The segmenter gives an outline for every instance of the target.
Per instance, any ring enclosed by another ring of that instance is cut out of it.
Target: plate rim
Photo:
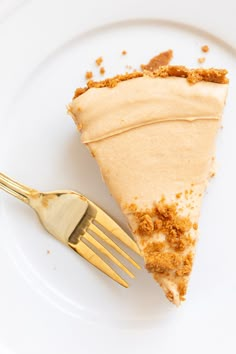
[[[16,21],[16,25],[19,26],[21,25],[25,15],[30,8],[35,10],[36,12],[39,7],[34,0],[30,2],[26,3],[25,2],[25,6],[21,8],[15,13],[10,16],[6,20],[3,24],[3,28],[7,28],[3,32],[11,34],[10,39],[13,35],[12,31],[10,28],[15,18]],[[7,86],[9,90],[11,84],[13,88],[17,92],[18,87],[22,84],[22,78],[26,76],[27,77],[33,69],[32,65],[26,68],[28,61],[22,71],[22,66],[15,69],[14,74],[10,79],[5,74],[4,77],[5,80],[9,79]],[[76,26],[71,28],[69,32],[70,41],[74,34],[74,39],[78,36],[74,33],[80,31],[77,26]],[[233,44],[229,44],[235,54],[236,48],[236,37],[233,42],[232,37],[227,37],[230,39],[226,41]],[[55,52],[50,49],[49,41],[45,49],[46,50],[42,50],[42,55],[45,59],[45,53],[50,51],[50,56]],[[105,8],[109,4],[109,0],[101,0],[100,4],[102,12],[103,5]],[[10,51],[5,51],[9,53],[5,56],[4,55],[3,62],[5,59],[5,63],[3,66],[7,64],[7,59],[7,55],[12,55],[13,53],[13,48],[11,48]],[[104,20],[103,15],[101,21],[108,21],[103,26],[108,26],[112,23],[115,21],[111,21],[107,18]],[[202,32],[210,34],[217,24],[215,22],[211,28],[209,28],[210,32],[208,33],[208,29]],[[224,31],[219,30],[219,36],[214,34],[214,38],[222,38],[221,32],[224,37]],[[55,1],[51,1],[53,5],[50,4],[49,9],[50,7],[49,13],[53,10],[53,6],[55,6]],[[151,20],[147,17],[149,16],[146,11],[142,20]],[[58,21],[61,21],[64,15],[60,10],[58,14],[60,18]],[[29,41],[26,45],[24,49],[27,53],[29,50],[28,46],[31,42]],[[16,35],[15,40],[22,35],[20,30]],[[45,11],[44,5],[41,5],[41,14]],[[177,23],[181,24],[181,17],[178,15]],[[76,9],[76,1],[72,0],[69,2],[74,4],[73,5]],[[127,1],[122,0],[122,3],[126,3],[123,5],[127,7]],[[20,83],[17,85],[12,84],[16,80]],[[181,4],[186,4],[186,0],[181,0]],[[92,2],[89,0],[87,6],[91,6]],[[137,19],[132,18],[131,21],[140,21]],[[230,0],[225,1],[231,4],[233,3]],[[175,22],[175,20],[170,19],[169,22]],[[193,28],[189,23],[185,25]],[[121,20],[122,22],[130,19],[126,19]],[[188,21],[191,22],[191,15]],[[128,2],[133,4],[133,0]],[[123,16],[120,12],[118,16]],[[207,17],[203,21],[208,21]],[[182,21],[187,21],[184,17]],[[116,19],[115,23],[120,23]],[[19,61],[19,66],[23,62]],[[31,59],[32,63],[33,62],[33,55]],[[161,21],[169,21],[163,19]],[[38,66],[37,62],[34,66]],[[7,109],[8,105],[6,105],[5,109]],[[198,30],[198,25],[195,29]],[[1,84],[0,86],[0,93],[1,91]],[[170,3],[167,2],[166,6]],[[132,16],[136,16],[133,13]],[[194,22],[196,19],[194,16]],[[155,21],[159,21],[156,18]],[[95,26],[96,28],[101,26]],[[25,39],[27,43],[27,38],[25,38]],[[25,73],[27,70],[27,76]],[[153,0],[152,3],[156,2]],[[93,31],[92,27],[90,30]],[[204,2],[201,0],[202,4]],[[224,44],[226,42],[223,40]],[[0,73],[2,71],[0,68]],[[3,79],[2,85],[4,83]],[[53,36],[52,38],[49,40],[52,40]],[[57,48],[54,49],[57,50]],[[1,113],[1,107],[0,110]],[[217,28],[218,30],[218,25]],[[5,44],[6,46],[6,41]],[[31,49],[32,51],[32,46]],[[1,346],[1,341],[0,344]]]

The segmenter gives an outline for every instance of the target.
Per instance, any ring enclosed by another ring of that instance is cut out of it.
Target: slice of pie
[[[169,300],[177,305],[184,300],[195,253],[200,209],[202,198],[209,179],[214,173],[215,140],[219,128],[228,88],[227,71],[214,69],[188,69],[184,67],[167,66],[159,68],[156,72],[138,72],[119,76],[99,82],[89,81],[86,88],[77,89],[68,109],[81,133],[81,141],[87,145],[100,167],[102,175],[112,194],[126,216],[131,229],[143,255],[147,269],[161,286]]]

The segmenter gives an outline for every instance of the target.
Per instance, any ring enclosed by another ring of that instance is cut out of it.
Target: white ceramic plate
[[[67,188],[81,191],[105,209],[125,227],[125,222],[119,210],[103,183],[95,162],[80,142],[79,136],[71,119],[66,113],[66,105],[70,100],[75,88],[84,84],[84,71],[91,70],[100,78],[94,59],[102,55],[107,76],[124,72],[126,64],[136,68],[157,53],[170,48],[174,50],[174,64],[198,66],[197,59],[204,55],[199,48],[206,43],[210,47],[205,66],[228,67],[231,79],[230,90],[224,120],[224,128],[219,136],[218,151],[219,170],[215,179],[211,184],[204,202],[200,224],[200,240],[194,269],[186,302],[178,309],[167,301],[159,288],[145,271],[136,272],[137,276],[129,289],[124,289],[111,281],[74,253],[57,242],[44,231],[30,209],[7,195],[0,193],[0,233],[1,237],[0,262],[0,353],[32,354],[119,353],[206,353],[234,352],[236,276],[235,200],[236,196],[235,182],[236,176],[234,153],[236,149],[235,67],[236,47],[234,8],[234,1],[224,0],[224,8],[202,0],[192,3],[182,0],[173,4],[167,0],[162,3],[155,1],[69,1],[26,1],[0,1],[1,32],[0,81],[0,170],[31,186],[43,190]],[[120,55],[124,48],[129,53],[125,56]]]

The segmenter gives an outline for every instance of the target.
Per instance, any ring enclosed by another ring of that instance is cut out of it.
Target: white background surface
[[[87,263],[46,234],[29,208],[7,195],[0,193],[0,235],[1,239],[0,258],[0,353],[32,354],[117,353],[144,352],[165,354],[176,353],[235,352],[234,336],[235,332],[236,259],[235,254],[236,241],[234,224],[235,214],[234,202],[236,195],[234,182],[236,177],[234,153],[235,149],[235,57],[236,46],[234,10],[234,2],[224,1],[224,8],[205,1],[191,3],[184,1],[159,3],[155,1],[85,1],[25,1],[0,2],[1,42],[0,71],[0,152],[0,170],[33,187],[44,190],[67,188],[78,190],[85,194],[105,209],[125,227],[125,221],[103,183],[94,160],[80,143],[78,134],[71,120],[66,113],[66,105],[70,100],[76,87],[84,85],[84,72],[91,69],[99,77],[94,61],[98,56],[103,55],[107,76],[124,72],[126,64],[136,68],[157,53],[170,48],[174,50],[173,64],[197,65],[197,58],[204,56],[199,47],[207,43],[210,48],[205,65],[229,68],[231,81],[230,90],[222,129],[218,143],[218,155],[219,171],[209,187],[204,203],[200,226],[200,240],[194,269],[186,303],[177,309],[167,301],[159,288],[145,271],[136,272],[137,276],[128,290],[120,287],[95,270]],[[123,49],[127,49],[127,56],[120,56]]]

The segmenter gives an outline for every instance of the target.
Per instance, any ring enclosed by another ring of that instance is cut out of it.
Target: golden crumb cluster
[[[154,78],[160,77],[162,78],[173,77],[177,77],[186,78],[189,83],[194,84],[201,81],[205,81],[217,83],[221,84],[225,84],[229,82],[228,78],[226,77],[227,73],[228,73],[226,69],[216,69],[212,68],[208,69],[201,68],[193,69],[189,69],[183,66],[161,66],[159,69],[153,72],[148,71],[140,72],[136,71],[132,73],[128,73],[123,75],[120,75],[97,82],[92,80],[88,81],[87,86],[88,87],[76,89],[73,99],[77,97],[88,90],[90,88],[101,88],[105,87],[112,88],[116,86],[120,82],[141,77],[148,76]]]
[[[169,277],[170,271],[174,271],[175,276],[179,277],[188,276],[191,272],[192,267],[193,257],[192,253],[187,254],[186,256],[179,254],[175,252],[163,252],[155,251],[151,249],[146,266],[147,270],[153,273],[159,273],[164,274]]]
[[[192,224],[189,218],[178,215],[177,208],[174,203],[169,205],[162,201],[161,201],[151,210],[149,210],[142,212],[135,212],[134,216],[135,215],[138,227],[137,230],[138,234],[144,238],[144,242],[154,233],[160,233],[164,234],[169,247],[175,251],[179,251],[181,252],[185,251],[188,247],[194,243],[189,233],[193,227],[196,231],[197,225],[196,223]]]
[[[181,301],[186,293],[188,277],[192,269],[193,259],[192,249],[195,244],[195,239],[191,235],[191,231],[196,232],[198,227],[197,223],[192,223],[189,217],[180,215],[176,203],[168,204],[163,197],[152,209],[139,211],[135,204],[131,204],[128,210],[134,214],[137,226],[135,233],[143,247],[143,252],[147,270],[153,274],[157,281],[164,277],[169,279],[176,284]],[[174,301],[174,296],[171,291],[167,291],[166,295],[170,301]],[[181,196],[186,197],[184,193],[177,193],[176,198],[178,201]],[[191,189],[188,193],[191,194]]]
[[[160,67],[159,71],[153,73],[155,77],[159,76],[160,77],[167,77],[172,76],[186,78],[189,83],[194,84],[201,81],[213,82],[215,83],[224,84],[228,83],[228,78],[226,77],[227,73],[228,73],[226,69],[216,69],[212,68],[208,69],[200,68],[193,69],[189,69],[183,66],[167,66],[165,67]]]

